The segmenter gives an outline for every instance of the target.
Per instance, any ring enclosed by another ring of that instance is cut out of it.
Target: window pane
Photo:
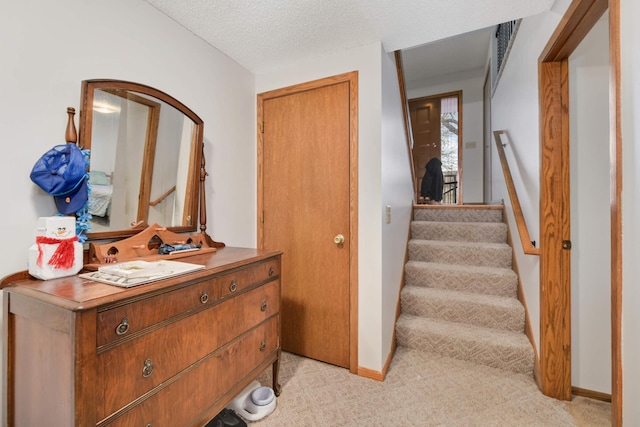
[[[441,153],[442,169],[445,182],[443,203],[457,203],[457,192],[459,179],[458,174],[458,97],[441,98]]]

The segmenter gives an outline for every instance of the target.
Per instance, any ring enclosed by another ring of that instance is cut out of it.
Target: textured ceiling
[[[555,0],[290,0],[145,0],[149,3],[246,68],[258,74],[311,57],[315,57],[380,41],[388,52],[420,45],[548,10]]]

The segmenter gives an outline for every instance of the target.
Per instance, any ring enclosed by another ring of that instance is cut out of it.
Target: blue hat
[[[88,195],[86,172],[87,167],[81,149],[74,144],[69,143],[62,145],[57,145],[42,156],[35,164],[30,175],[31,180],[49,194],[53,195],[58,211],[63,214],[72,214],[81,209],[86,203]]]

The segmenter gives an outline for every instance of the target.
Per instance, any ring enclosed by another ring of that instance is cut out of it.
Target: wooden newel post
[[[65,135],[66,142],[76,144],[77,142],[77,133],[74,119],[75,113],[75,109],[69,106],[67,109],[68,120]]]

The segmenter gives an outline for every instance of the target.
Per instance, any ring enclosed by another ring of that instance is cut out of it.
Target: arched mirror
[[[110,238],[133,235],[150,224],[160,224],[175,232],[188,232],[197,230],[199,219],[203,233],[206,222],[201,184],[205,174],[202,156],[203,140],[203,122],[194,112],[176,99],[161,91],[145,85],[117,80],[87,80],[82,82],[82,103],[80,115],[80,146],[90,150],[90,180],[91,188],[89,212],[92,216],[88,239]]]

